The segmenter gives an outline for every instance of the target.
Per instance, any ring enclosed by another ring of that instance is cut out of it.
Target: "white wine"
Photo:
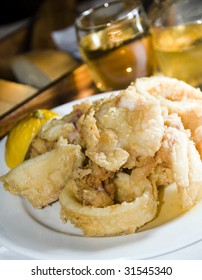
[[[153,73],[152,49],[151,36],[148,30],[143,32],[138,32],[136,25],[134,21],[126,25],[124,30],[116,26],[112,28],[101,30],[97,32],[93,32],[83,37],[80,41],[79,46],[82,57],[89,67],[96,82],[96,86],[102,91],[116,90],[125,88],[138,77],[149,76]]]
[[[173,27],[156,27],[152,28],[152,36],[153,46],[155,54],[156,64],[156,70],[161,72],[165,75],[183,80],[193,86],[202,86],[202,24],[197,22],[188,24],[180,25]]]

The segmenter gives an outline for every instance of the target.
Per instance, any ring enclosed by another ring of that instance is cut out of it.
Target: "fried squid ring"
[[[202,113],[201,109],[202,105],[202,93],[199,88],[195,88],[188,84],[182,81],[180,81],[174,78],[164,77],[154,77],[156,76],[148,78],[141,78],[137,79],[135,84],[137,91],[143,94],[150,94],[158,98],[163,106],[167,107],[170,113],[177,113],[180,117],[185,128],[190,130],[192,138],[196,145],[196,147],[200,154],[202,159]]]
[[[75,183],[74,179],[70,179],[61,193],[59,199],[61,206],[61,217],[64,222],[68,220],[77,227],[81,228],[84,234],[88,236],[100,236],[113,235],[134,233],[137,229],[146,223],[152,220],[155,216],[157,211],[157,207],[158,203],[153,194],[149,191],[145,191],[142,195],[131,202],[124,202],[119,204],[115,204],[102,208],[98,208],[93,206],[89,206],[83,205],[76,199],[71,189]]]

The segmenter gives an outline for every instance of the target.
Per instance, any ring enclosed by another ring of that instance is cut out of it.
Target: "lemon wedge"
[[[9,168],[13,168],[17,166],[24,161],[24,159],[28,150],[30,144],[32,140],[36,135],[40,129],[47,121],[51,119],[59,116],[57,113],[51,110],[43,109],[39,109],[27,115],[14,125],[14,126],[10,131],[6,140],[5,153],[5,161]]]

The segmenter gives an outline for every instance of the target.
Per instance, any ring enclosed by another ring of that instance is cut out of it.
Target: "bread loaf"
[[[5,112],[9,110],[15,106],[19,103],[32,96],[37,90],[37,89],[31,86],[14,82],[9,81],[2,79],[0,79],[0,115],[4,114]]]
[[[75,68],[79,64],[73,57],[66,53],[61,51],[53,50],[36,50],[31,52],[18,56],[14,58],[11,64],[11,68],[15,75],[17,80],[22,83],[25,83],[38,88],[42,88],[46,86],[51,82],[55,80],[64,74],[69,72]]]

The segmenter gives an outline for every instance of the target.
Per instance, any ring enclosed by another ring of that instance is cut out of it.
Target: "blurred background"
[[[49,11],[51,16],[58,20],[61,20],[61,16],[62,15],[66,14],[65,18],[62,19],[69,18],[69,20],[82,11],[91,7],[95,5],[107,2],[106,0],[56,0],[58,1],[50,0],[17,0],[19,1],[11,0],[1,0],[0,19],[0,24],[6,24],[21,20],[30,17],[35,16],[38,12],[43,14],[42,7],[46,6]],[[140,0],[143,4],[146,9],[152,4],[152,0]]]
[[[5,134],[18,118],[38,107],[52,108],[70,101],[98,93],[88,68],[82,60],[78,48],[74,25],[75,20],[79,14],[92,7],[113,0],[1,0],[0,17],[0,137]],[[154,74],[163,73],[187,81],[192,76],[197,79],[192,83],[201,86],[201,62],[201,23],[201,0],[182,1],[156,0],[140,0],[148,16],[150,24],[157,28],[151,28],[149,34],[152,40],[151,52],[148,56],[152,64]],[[194,24],[185,25],[187,18],[194,16]],[[174,3],[179,2],[181,4],[170,6],[168,10],[164,3]],[[184,3],[190,3],[189,8],[183,7]],[[175,28],[175,21],[182,24]],[[160,30],[164,23],[167,28]],[[157,67],[162,60],[161,69]],[[139,57],[143,58],[141,51]],[[173,28],[169,28],[173,24]]]
[[[1,0],[0,19],[0,79],[4,79],[12,81],[16,81],[16,76],[11,66],[13,60],[19,55],[38,50],[56,50],[64,51],[71,55],[76,59],[80,59],[76,44],[75,31],[73,27],[76,17],[85,10],[99,4],[105,3],[107,0],[28,0]],[[152,1],[142,0],[145,9],[147,12],[152,2]],[[18,79],[18,82],[26,83],[26,81]],[[65,33],[61,32],[65,29]]]
[[[73,24],[76,16],[85,10],[90,8],[95,5],[107,2],[106,0],[40,0],[17,0],[19,1],[11,0],[1,1],[0,18],[0,39],[8,33],[19,27],[19,24],[24,23],[24,20],[32,19],[33,37],[33,41],[34,47],[54,47],[50,34],[51,31],[59,30],[67,27]],[[147,11],[152,3],[152,0],[140,0],[143,4],[146,11]]]
[[[1,0],[0,17],[0,138],[6,134],[9,130],[18,120],[28,113],[38,108],[52,108],[70,101],[95,94],[98,92],[93,82],[91,74],[79,55],[78,46],[75,34],[74,23],[77,16],[85,10],[99,4],[107,2],[107,0]],[[148,10],[153,1],[141,0],[146,12]]]

